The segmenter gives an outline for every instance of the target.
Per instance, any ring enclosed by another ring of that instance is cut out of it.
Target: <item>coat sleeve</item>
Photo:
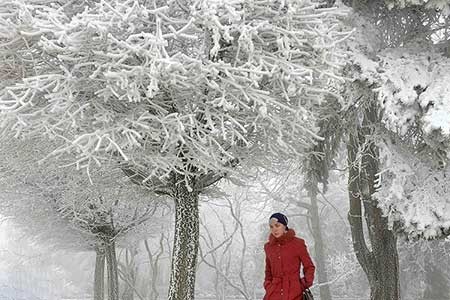
[[[304,277],[301,278],[302,285],[306,288],[308,288],[312,286],[314,281],[315,267],[315,266],[311,258],[307,249],[307,247],[304,240],[300,240],[300,257],[303,267],[303,271]]]
[[[270,263],[267,253],[267,247],[266,244],[264,248],[265,252],[265,272],[264,287],[267,292],[268,288],[272,281],[272,275]]]

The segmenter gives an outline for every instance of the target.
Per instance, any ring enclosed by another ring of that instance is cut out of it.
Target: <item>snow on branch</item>
[[[386,3],[390,9],[393,9],[394,7],[403,8],[410,6],[424,6],[429,9],[436,9],[442,11],[446,14],[450,14],[450,1],[448,0],[385,0]]]
[[[383,110],[383,122],[389,130],[403,137],[413,128],[419,127],[423,139],[428,145],[437,150],[447,152],[450,146],[450,85],[450,59],[432,51],[426,52],[418,46],[410,46],[383,51],[378,57],[379,61],[373,61],[362,55],[354,56],[354,63],[359,67],[359,74],[355,77],[360,81],[372,86],[373,90],[377,95],[378,100]]]
[[[222,173],[228,161],[255,153],[279,157],[281,153],[300,155],[320,138],[315,134],[313,107],[319,104],[329,82],[341,78],[336,74],[340,66],[337,45],[349,35],[340,29],[339,20],[346,12],[336,9],[318,9],[312,1],[241,1],[198,0],[189,5],[183,1],[156,1],[151,5],[134,0],[101,1],[84,9],[59,7],[55,4],[25,5],[19,1],[10,0],[0,6],[0,25],[8,21],[8,33],[0,42],[0,58],[7,62],[13,59],[9,52],[15,51],[33,59],[18,63],[27,71],[18,74],[13,82],[0,89],[0,110],[4,132],[20,135],[46,134],[65,143],[52,154],[76,153],[80,166],[86,167],[116,157],[142,165],[150,171],[149,176],[165,177],[171,171],[189,175],[192,169],[185,165],[195,166],[195,172],[207,173],[211,171]],[[21,26],[21,18],[10,19],[9,15],[18,15],[21,8],[27,14],[26,27]],[[24,39],[33,43],[15,42]]]
[[[410,238],[422,237],[428,239],[448,236],[450,225],[450,204],[448,200],[450,189],[448,182],[450,167],[438,168],[434,162],[428,158],[419,156],[411,149],[400,143],[392,143],[389,139],[379,144],[383,168],[379,176],[378,189],[375,195],[379,206],[389,219],[390,226],[394,227],[394,222],[398,222],[402,231]]]
[[[424,44],[409,44],[405,46],[382,51],[375,57],[370,58],[360,53],[356,53],[352,56],[354,88],[360,88],[361,93],[367,96],[368,101],[376,100],[381,108],[380,112],[382,123],[375,125],[379,134],[375,139],[379,139],[378,146],[380,150],[380,172],[375,194],[378,204],[394,229],[403,231],[409,238],[437,238],[449,235],[450,221],[448,202],[448,179],[450,172],[448,164],[450,141],[450,86],[450,60],[437,52],[430,45],[424,52]]]
[[[130,184],[130,179],[119,170],[114,170],[102,168],[91,168],[91,179],[82,172],[74,169],[61,167],[62,162],[47,161],[42,164],[36,163],[53,147],[52,142],[41,138],[35,138],[31,140],[11,140],[6,143],[3,139],[2,156],[0,167],[1,178],[0,196],[2,200],[0,211],[2,215],[15,217],[15,223],[24,229],[27,233],[40,239],[49,241],[59,247],[73,247],[90,248],[100,239],[109,240],[122,238],[131,230],[142,230],[142,224],[151,219],[155,219],[154,212],[164,203],[162,199],[138,186]]]

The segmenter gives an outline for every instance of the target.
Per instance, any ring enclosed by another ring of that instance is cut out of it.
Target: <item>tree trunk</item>
[[[104,272],[105,264],[105,250],[102,246],[97,246],[96,249],[96,261],[94,279],[94,300],[104,300],[104,280],[105,276]]]
[[[399,266],[396,235],[388,227],[387,218],[382,217],[382,212],[378,207],[373,195],[379,170],[379,150],[370,138],[373,134],[373,124],[377,123],[377,108],[373,106],[366,109],[362,127],[357,127],[350,133],[347,146],[349,171],[348,185],[350,204],[350,209],[348,217],[350,224],[354,250],[359,262],[367,276],[371,290],[371,300],[400,300]],[[363,207],[371,249],[367,245],[363,229],[364,224],[362,216]]]
[[[195,285],[196,265],[199,242],[199,220],[198,193],[188,191],[184,184],[178,184],[176,193],[173,196],[175,203],[175,227],[174,244],[172,260],[172,266],[170,279],[168,300],[190,300],[194,299]]]
[[[149,297],[148,295],[149,300],[156,300],[159,298],[159,294],[157,286],[157,281],[159,274],[159,260],[164,251],[164,246],[163,242],[164,238],[164,233],[162,233],[160,237],[159,246],[159,251],[156,255],[151,251],[147,240],[144,240],[144,244],[148,255],[149,260],[150,274],[150,284],[151,288],[149,291]]]
[[[106,260],[107,264],[108,292],[108,300],[119,300],[119,293],[118,276],[117,261],[115,245],[115,241],[107,241],[106,246]]]
[[[125,262],[126,263],[122,264],[123,270],[121,278],[122,278],[124,282],[123,289],[122,300],[134,300],[134,294],[135,290],[137,273],[137,269],[135,259],[136,255],[137,257],[138,252],[136,247],[132,247],[129,249],[125,249]]]
[[[314,241],[315,261],[318,277],[318,283],[328,283],[328,278],[325,264],[326,260],[324,248],[324,244],[321,231],[320,224],[320,219],[317,202],[317,184],[309,187],[309,193],[311,201],[311,207],[310,211],[312,228]],[[320,286],[320,300],[331,300],[332,298],[329,285],[325,284]]]

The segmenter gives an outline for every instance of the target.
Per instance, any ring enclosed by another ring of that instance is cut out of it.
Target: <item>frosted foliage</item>
[[[402,229],[408,236],[413,237],[435,238],[447,233],[450,226],[450,202],[448,198],[450,191],[448,180],[450,176],[450,167],[446,165],[445,169],[437,169],[431,160],[420,158],[405,148],[396,145],[381,143],[380,148],[380,155],[382,163],[382,170],[378,184],[378,189],[375,195],[378,201],[378,205],[389,219],[390,226],[396,221],[400,222]]]
[[[404,8],[404,7],[417,5],[422,6],[422,5],[430,9],[437,9],[443,11],[444,13],[449,14],[450,12],[450,1],[448,0],[385,0],[385,1],[390,9],[397,7],[400,8]]]
[[[2,11],[20,11],[27,16],[27,28],[22,30],[21,19],[10,19],[6,41],[26,40],[34,60],[21,60],[21,66],[26,69],[32,64],[34,73],[3,89],[0,94],[0,108],[3,112],[3,127],[18,135],[42,133],[59,138],[65,142],[54,154],[77,153],[78,166],[85,167],[99,162],[113,153],[126,160],[145,165],[145,169],[162,178],[171,171],[186,173],[186,161],[202,172],[222,170],[226,161],[250,153],[299,153],[316,140],[313,118],[307,110],[320,102],[322,91],[320,87],[330,81],[338,67],[334,46],[348,34],[339,30],[337,23],[343,13],[335,9],[315,9],[312,1],[227,1],[199,0],[186,7],[183,1],[162,2],[118,0],[100,2],[76,14],[69,14],[55,6],[34,6],[15,1],[2,2]],[[0,47],[0,54],[11,61],[10,47]],[[2,13],[0,19],[3,23],[12,13]]]
[[[82,172],[53,163],[38,164],[36,160],[41,160],[52,146],[51,142],[36,138],[32,140],[11,140],[6,143],[3,139],[2,156],[0,167],[0,196],[2,200],[0,211],[2,215],[15,217],[15,222],[31,235],[35,235],[44,240],[50,240],[56,244],[71,247],[76,243],[78,247],[85,248],[92,247],[99,238],[104,238],[105,233],[121,239],[128,231],[134,230],[146,221],[150,219],[158,206],[157,198],[146,190],[130,183],[129,178],[118,170],[91,169],[90,179]]]
[[[354,60],[356,64],[360,66],[361,72],[358,76],[363,80],[376,85],[376,90],[383,112],[383,121],[388,129],[403,136],[414,126],[419,125],[423,133],[423,137],[430,146],[445,151],[450,145],[450,97],[450,60],[432,52],[426,53],[415,48],[403,48],[387,50],[379,55],[379,61],[375,62],[362,55],[355,56]]]

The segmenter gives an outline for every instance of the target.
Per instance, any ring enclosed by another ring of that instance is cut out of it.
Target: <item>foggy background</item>
[[[287,170],[278,174],[264,172],[241,186],[230,183],[221,184],[219,189],[210,190],[210,196],[202,196],[200,205],[201,223],[201,247],[197,272],[196,299],[254,299],[262,299],[264,293],[262,285],[264,276],[264,255],[263,246],[269,235],[268,218],[271,213],[279,211],[286,213],[289,219],[289,227],[294,229],[297,235],[305,239],[310,252],[314,258],[314,238],[308,224],[307,210],[299,207],[298,202],[310,202],[302,186],[303,179],[299,172]],[[3,218],[0,229],[0,299],[92,299],[95,253],[91,251],[75,251],[61,250],[50,243],[26,236],[14,223],[14,218]],[[170,205],[166,205],[155,220],[145,223],[149,236],[144,241],[134,242],[132,233],[118,242],[119,275],[121,299],[166,299],[170,271],[171,239],[173,228],[173,216]],[[320,221],[326,252],[326,265],[333,299],[369,299],[369,288],[367,280],[353,253],[349,225],[346,218],[348,211],[348,201],[345,172],[332,170],[328,192],[319,198]],[[406,241],[400,238],[399,245],[401,290],[404,299],[430,299],[428,295],[434,295],[434,299],[445,299],[450,293],[449,281],[450,243],[446,241]],[[130,288],[127,282],[132,283],[136,290],[134,296],[125,295]],[[318,298],[317,284],[311,289]]]

